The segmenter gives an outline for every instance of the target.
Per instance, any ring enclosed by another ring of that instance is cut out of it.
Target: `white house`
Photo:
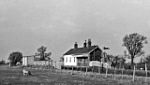
[[[63,55],[64,61],[64,66],[89,66],[89,63],[92,61],[96,61],[100,62],[102,57],[102,51],[99,47],[94,45],[94,46],[91,45],[91,41],[89,38],[88,42],[87,44],[85,40],[85,44],[84,42],[83,47],[78,48],[78,46],[77,41],[74,45],[74,48],[73,48],[68,51]]]

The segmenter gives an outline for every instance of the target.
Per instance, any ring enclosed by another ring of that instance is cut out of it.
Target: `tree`
[[[119,68],[123,68],[125,64],[125,60],[126,61],[124,57],[120,57],[119,60],[119,66],[120,64]]]
[[[59,59],[60,62],[64,62],[64,57],[60,57],[60,61]]]
[[[115,67],[122,68],[125,63],[125,58],[124,58],[120,56],[121,57],[117,56],[113,56],[111,60],[112,64],[110,65],[115,68]]]
[[[6,63],[4,62],[6,61],[2,60],[0,61],[0,65],[2,65]]]
[[[114,68],[118,65],[116,64],[119,64],[119,57],[118,56],[114,56],[112,59],[112,65],[110,66],[113,66]]]
[[[46,53],[47,48],[44,46],[42,46],[36,50],[39,52],[35,54],[38,56],[40,56],[40,60],[42,60],[51,59],[49,57],[51,54],[51,52]]]
[[[10,60],[10,64],[11,66],[15,66],[17,63],[18,62],[22,63],[20,62],[22,62],[22,58],[23,56],[21,52],[12,52],[9,56],[8,60],[9,59]]]
[[[150,64],[150,55],[148,55],[145,59],[144,63]]]
[[[147,43],[147,38],[144,36],[137,33],[131,33],[133,34],[126,35],[123,39],[123,47],[124,45],[127,49],[131,57],[131,65],[135,64],[134,63],[133,61],[136,55],[141,54],[143,52],[142,49],[144,46],[143,45]]]

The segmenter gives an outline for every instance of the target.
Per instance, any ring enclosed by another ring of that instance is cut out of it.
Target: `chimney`
[[[78,47],[77,41],[76,43],[75,41],[74,48],[75,49],[79,48]]]
[[[92,41],[91,43],[91,39],[88,39],[88,47],[91,47]]]
[[[88,47],[87,46],[86,39],[84,43],[84,48]]]

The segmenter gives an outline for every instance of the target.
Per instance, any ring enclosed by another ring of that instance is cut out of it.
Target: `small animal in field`
[[[28,77],[28,75],[32,75],[31,72],[32,71],[26,71],[28,70],[23,69],[22,73],[23,71],[23,75],[27,75]]]
[[[140,70],[144,70],[144,68],[140,68]]]

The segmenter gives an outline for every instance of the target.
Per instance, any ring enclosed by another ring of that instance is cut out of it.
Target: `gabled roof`
[[[97,48],[99,47],[97,46],[90,46],[92,47],[88,47],[84,48],[86,47],[79,48],[75,48],[77,49],[73,48],[71,49],[64,54],[65,55],[72,55],[70,54],[76,55],[81,54],[88,53]]]

